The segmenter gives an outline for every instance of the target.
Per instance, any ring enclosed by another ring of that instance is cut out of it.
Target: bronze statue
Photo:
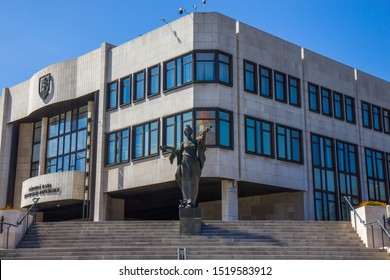
[[[179,208],[197,208],[196,201],[198,194],[200,177],[206,159],[205,154],[206,149],[205,140],[206,133],[210,130],[211,126],[202,131],[199,136],[195,139],[192,137],[193,129],[187,125],[184,131],[184,133],[187,139],[181,143],[179,150],[178,148],[167,146],[160,146],[160,148],[163,152],[170,151],[171,154],[169,158],[172,165],[174,159],[177,158],[177,168],[175,176],[175,179],[182,191],[182,198]]]

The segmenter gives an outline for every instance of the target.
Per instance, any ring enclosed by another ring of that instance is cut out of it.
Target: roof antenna
[[[206,0],[202,0],[202,1],[204,8],[204,12],[206,12]]]

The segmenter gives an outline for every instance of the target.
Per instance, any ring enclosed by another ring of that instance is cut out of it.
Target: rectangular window
[[[160,66],[158,65],[148,69],[148,96],[154,96],[159,94],[160,92]]]
[[[380,107],[373,105],[372,106],[372,118],[373,128],[374,130],[382,132],[382,112]]]
[[[216,54],[213,52],[209,52],[211,53],[197,53],[195,54],[196,60],[196,80],[199,81],[215,81],[216,79],[215,62],[215,58]]]
[[[141,100],[145,98],[145,72],[144,70],[140,72],[134,74],[134,101],[136,101]]]
[[[343,100],[343,96],[342,94],[337,92],[333,92],[333,113],[335,118],[340,120],[344,120],[344,111]]]
[[[309,110],[315,112],[319,113],[320,112],[320,108],[319,91],[319,87],[318,85],[310,84],[309,82],[308,86],[309,92]]]
[[[244,60],[244,89],[245,91],[257,94],[257,75],[256,68],[257,70],[256,64],[251,62],[247,61]]]
[[[184,130],[187,125],[193,128],[193,111],[183,113],[165,118],[164,119],[164,127],[163,144],[167,146],[174,147],[177,149],[180,148],[181,143],[185,140]]]
[[[39,164],[40,156],[41,136],[41,121],[34,123],[33,140],[32,152],[31,165],[30,177],[34,177],[39,175]]]
[[[193,66],[192,59],[193,61],[193,55],[191,54],[183,57],[182,61],[183,65],[182,67],[183,71],[182,77],[183,83],[184,84],[191,82],[192,82],[193,78],[192,72]]]
[[[164,78],[164,89],[167,90],[174,88],[193,81],[193,56],[194,55],[190,54],[185,56],[174,59],[165,63],[164,64],[165,73]]]
[[[272,98],[272,77],[271,72],[272,70],[268,68],[263,66],[259,66],[260,84],[260,95],[265,97]]]
[[[355,124],[356,122],[355,104],[355,102],[354,98],[347,96],[345,96],[345,118],[347,122]]]
[[[229,66],[231,65],[230,58],[229,56],[219,53],[218,56],[218,81],[222,83],[229,84],[231,83],[230,72],[231,67]]]
[[[276,132],[277,154],[277,158],[281,160],[291,161],[297,163],[303,163],[302,152],[302,134],[301,130],[294,129],[277,124],[276,127]]]
[[[384,165],[385,161],[383,152],[378,151],[366,148],[365,149],[366,162],[367,180],[368,192],[369,196],[369,200],[373,200],[385,202],[387,203],[389,194],[388,193],[388,189],[386,185],[385,172],[385,167]]]
[[[106,104],[107,110],[111,110],[117,108],[117,101],[118,97],[117,92],[117,81],[115,81],[113,82],[108,84]]]
[[[286,81],[286,75],[282,73],[275,71],[274,72],[274,80],[275,86],[274,84],[275,92],[275,100],[282,102],[287,103]]]
[[[134,127],[133,140],[133,159],[138,159],[146,157],[158,155],[159,137],[159,123],[157,120],[155,121],[140,125]]]
[[[346,196],[350,197],[351,204],[355,206],[358,206],[361,200],[360,195],[360,184],[358,164],[358,153],[357,146],[352,144],[347,143],[340,141],[336,141],[337,169],[337,171],[339,186],[340,208],[341,212],[341,220],[350,220],[350,210],[346,202],[342,197]]]
[[[390,111],[385,109],[383,109],[383,127],[384,133],[389,134],[390,134]]]
[[[174,60],[172,61],[170,61],[165,64],[165,89],[169,89],[173,88],[177,86],[176,79],[177,81],[176,74],[176,61]]]
[[[289,93],[289,104],[293,106],[299,107],[301,106],[300,95],[300,80],[297,78],[290,76],[288,77]]]
[[[322,87],[321,90],[321,98],[322,114],[328,116],[332,116],[332,104],[331,91],[328,89]]]
[[[312,134],[311,139],[312,154],[313,174],[313,182],[316,220],[337,220],[337,197],[335,175],[334,152],[333,141],[332,139]]]
[[[87,118],[88,110],[86,105],[77,109],[72,110],[50,118],[49,120],[47,145],[46,150],[46,173],[50,173],[73,170],[85,172],[86,165],[85,164],[85,156],[87,148],[87,126],[88,120]]]
[[[274,157],[273,138],[273,124],[270,122],[252,118],[246,116],[245,120],[245,124],[246,150],[247,153],[252,153],[268,157]]]
[[[120,80],[120,105],[127,105],[131,103],[131,77],[129,76],[127,77],[125,77]]]
[[[367,103],[368,102],[361,101],[362,111],[362,115],[363,127],[370,128],[372,128],[371,109],[371,104]]]
[[[111,165],[129,161],[129,128],[123,130],[107,134],[106,141],[106,165]]]

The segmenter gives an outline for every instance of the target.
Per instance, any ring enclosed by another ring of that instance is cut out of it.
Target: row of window
[[[160,65],[156,65],[114,81],[108,84],[107,92],[106,105],[107,110],[117,109],[119,101],[119,106],[125,106],[137,101],[144,100],[146,95],[149,98],[160,94],[161,88],[165,91],[169,90],[194,82],[217,82],[228,85],[232,85],[232,55],[216,51],[195,51],[163,63],[163,75],[161,75]],[[161,87],[161,80],[163,81]]]
[[[245,121],[246,152],[252,154],[273,158],[275,157],[274,146],[274,124],[270,122],[246,116]],[[283,160],[301,164],[303,164],[302,140],[302,131],[297,129],[277,124],[276,125],[276,156],[278,160]]]
[[[232,116],[231,112],[219,109],[196,109],[163,118],[163,125],[162,129],[163,133],[163,145],[179,148],[181,143],[185,140],[184,131],[185,126],[188,125],[195,128],[193,133],[197,136],[207,128],[211,126],[210,130],[206,135],[206,142],[208,146],[216,146],[229,149],[233,147],[233,138],[232,133],[233,129]],[[106,137],[106,165],[112,165],[129,161],[130,157],[130,131],[132,131],[132,148],[131,159],[134,160],[159,155],[160,123],[158,119],[153,121],[110,133]]]
[[[351,97],[324,87],[319,86],[308,82],[309,102],[309,110],[317,113],[321,113],[326,116],[330,117],[334,117],[336,119],[344,121],[344,120],[349,123],[355,124],[356,122],[355,99]]]
[[[364,127],[388,134],[390,134],[390,110],[374,105],[364,101],[361,101],[363,127]]]
[[[286,74],[252,62],[244,60],[244,90],[251,93],[256,94],[260,93],[261,96],[277,100],[277,101],[290,104],[297,107],[301,107],[300,80],[297,78]]]
[[[348,195],[353,205],[358,205],[361,200],[361,192],[360,188],[358,148],[356,145],[314,134],[311,134],[311,140],[313,171],[313,182],[316,220],[349,220],[349,209],[343,197]],[[386,179],[386,165],[387,167],[387,172],[390,176],[390,154],[374,150],[369,148],[365,148],[365,155],[368,195],[369,200],[374,200],[387,202],[389,198],[388,182],[390,182],[390,178]]]

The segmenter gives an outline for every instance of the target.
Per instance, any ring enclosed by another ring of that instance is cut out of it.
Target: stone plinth
[[[202,223],[201,214],[201,209],[199,208],[180,208],[179,210],[180,226],[180,234],[185,235],[200,235],[201,233],[201,221]]]

